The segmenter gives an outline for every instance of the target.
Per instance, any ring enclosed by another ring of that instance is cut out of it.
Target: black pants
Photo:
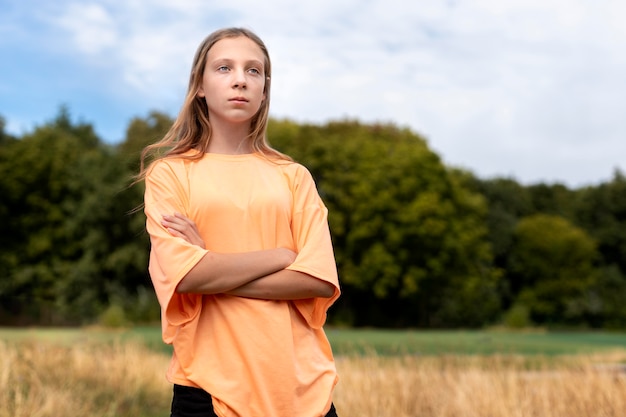
[[[218,417],[215,413],[213,408],[211,395],[202,389],[178,385],[174,385],[173,392],[173,397],[170,417]],[[331,404],[330,410],[325,417],[337,417],[334,405]]]

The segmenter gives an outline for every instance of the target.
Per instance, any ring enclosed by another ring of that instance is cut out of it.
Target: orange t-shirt
[[[338,378],[330,346],[323,329],[327,310],[340,294],[336,267],[327,220],[327,209],[320,198],[310,172],[300,164],[287,161],[271,161],[258,154],[236,155],[205,154],[199,161],[172,156],[155,162],[146,176],[145,210],[151,243],[149,271],[161,306],[163,341],[173,345],[174,352],[166,378],[173,383],[201,388],[212,394],[215,412],[222,417],[306,417],[323,416],[330,408],[332,392]],[[335,288],[334,297],[286,301],[262,300],[225,295],[179,294],[175,289],[187,272],[209,251],[232,253],[278,248],[290,248],[297,253],[296,261],[287,269],[303,272],[333,284]],[[195,222],[206,245],[206,250],[170,235],[161,225],[162,215],[180,212]]]

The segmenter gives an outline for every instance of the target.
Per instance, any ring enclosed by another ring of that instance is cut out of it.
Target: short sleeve
[[[319,195],[312,177],[306,168],[299,166],[293,182],[294,209],[292,221],[292,230],[297,248],[297,256],[295,261],[288,269],[305,273],[330,283],[336,288],[332,298],[317,298],[298,300],[294,300],[293,303],[312,328],[321,328],[325,322],[328,309],[340,295],[340,290],[335,259],[327,217],[328,211]]]
[[[180,294],[176,292],[176,288],[185,275],[197,264],[207,251],[198,246],[193,245],[180,238],[172,236],[161,224],[162,215],[178,212],[188,216],[188,189],[184,164],[174,161],[161,160],[154,163],[148,172],[145,182],[144,209],[146,216],[146,228],[150,238],[151,247],[150,251],[149,272],[161,309],[164,342],[171,343],[178,327],[194,319],[200,312],[202,300],[202,294]]]

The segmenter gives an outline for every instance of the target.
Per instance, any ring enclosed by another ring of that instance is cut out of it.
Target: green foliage
[[[111,304],[100,314],[99,319],[99,324],[105,327],[110,328],[118,328],[127,326],[129,323],[124,310],[120,305],[116,304]]]
[[[128,170],[135,173],[139,172],[139,163],[142,150],[147,146],[160,140],[166,134],[173,122],[173,119],[162,113],[154,111],[149,113],[146,118],[135,117],[130,122],[126,132],[126,137],[124,141],[118,145],[117,150],[118,157],[124,162]]]
[[[3,195],[3,212],[14,221],[2,223],[0,232],[2,251],[0,267],[8,278],[0,283],[0,294],[3,310],[15,319],[53,324],[89,322],[98,315],[109,296],[110,289],[115,283],[132,291],[139,284],[145,284],[146,246],[137,244],[143,226],[133,222],[128,215],[128,191],[126,187],[127,173],[111,147],[101,143],[89,125],[71,123],[67,110],[63,109],[55,120],[18,140],[3,145],[0,151],[0,191]]]
[[[562,184],[537,184],[526,187],[526,193],[529,195],[532,202],[533,213],[539,213],[555,215],[568,219],[573,219],[573,211],[575,207],[573,203],[575,193]]]
[[[626,176],[617,169],[612,180],[596,187],[588,187],[580,190],[576,204],[576,220],[581,227],[589,231],[590,235],[598,241],[604,265],[616,265],[624,276],[626,273]]]
[[[593,327],[600,327],[623,330],[626,326],[626,292],[626,277],[615,264],[610,266],[600,268],[598,274],[598,278],[594,285],[587,293],[587,297],[588,313],[586,317],[587,323]]]
[[[532,327],[533,323],[530,317],[530,312],[528,307],[522,304],[517,303],[519,304],[515,304],[505,313],[503,323],[507,328],[514,329],[522,329]]]
[[[360,292],[369,291],[373,301],[384,300],[394,303],[397,315],[391,318],[393,311],[386,311],[387,320],[403,325],[477,325],[492,318],[498,308],[495,287],[498,275],[491,267],[491,252],[485,238],[487,230],[484,224],[485,206],[482,198],[465,187],[462,176],[450,174],[436,154],[429,150],[424,140],[408,130],[389,125],[363,125],[353,121],[336,122],[323,126],[298,126],[288,121],[274,122],[270,126],[269,137],[274,145],[308,167],[316,178],[320,192],[330,211],[329,219],[340,273],[343,284]],[[357,305],[357,300],[345,301]]]
[[[321,195],[327,206],[343,294],[329,314],[330,322],[347,326],[475,327],[493,324],[498,317],[509,327],[564,325],[622,328],[626,322],[626,178],[618,170],[610,182],[573,191],[560,184],[524,186],[511,179],[480,180],[468,172],[446,167],[421,136],[391,124],[364,124],[348,120],[318,125],[299,124],[286,120],[270,120],[268,136],[272,144],[309,168],[316,180]],[[11,220],[0,223],[0,323],[74,324],[100,322],[107,325],[156,322],[159,318],[158,305],[147,272],[149,244],[142,212],[143,184],[130,185],[138,170],[140,150],[164,136],[174,120],[157,111],[130,121],[124,142],[114,145],[101,142],[90,124],[73,122],[67,109],[62,107],[56,118],[17,139],[6,133],[0,116],[0,215]]]
[[[526,217],[541,214],[557,216],[582,230],[596,243],[596,254],[591,262],[590,282],[586,289],[569,300],[569,313],[565,314],[561,302],[545,298],[543,302],[551,305],[549,309],[557,312],[552,318],[542,317],[550,323],[588,325],[595,327],[614,327],[626,322],[626,309],[622,307],[625,303],[616,301],[623,298],[626,283],[625,256],[626,229],[624,225],[626,218],[626,189],[623,175],[617,170],[612,181],[593,187],[571,190],[560,184],[538,184],[525,187],[510,179],[475,180],[471,187],[487,198],[489,209],[488,219],[489,237],[495,256],[495,266],[504,270],[506,278],[501,281],[500,298],[505,309],[510,309],[529,283],[519,282],[518,272],[513,264],[526,262],[525,257],[520,257],[513,245],[519,222]],[[554,269],[575,270],[580,259],[571,257],[565,260],[571,266],[555,266]],[[549,247],[543,247],[534,255],[524,254],[534,259],[544,254],[550,259]],[[534,291],[526,291],[525,297],[534,297]]]
[[[543,214],[538,214],[521,219],[516,228],[513,245],[507,269],[511,287],[519,303],[528,307],[532,318],[538,323],[579,322],[587,312],[586,294],[595,284],[597,277],[593,262],[598,258],[595,241],[583,230],[573,225],[562,217]]]
[[[4,118],[5,117],[0,116],[0,146],[1,146],[8,143],[17,139],[14,138],[5,131],[6,122]]]
[[[497,178],[483,181],[475,181],[470,187],[485,197],[488,203],[487,225],[489,230],[488,237],[493,249],[496,263],[499,267],[504,267],[506,257],[512,245],[514,230],[519,219],[534,212],[532,198],[527,189],[512,179]]]

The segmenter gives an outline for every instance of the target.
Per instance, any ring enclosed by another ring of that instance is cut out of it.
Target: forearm
[[[196,293],[209,294],[224,293],[247,284],[259,278],[272,274],[285,268],[293,262],[294,258],[293,252],[286,249],[276,249],[230,254],[207,252],[203,258],[187,273],[177,287],[177,293]]]
[[[332,284],[301,272],[285,269],[251,281],[225,293],[242,297],[263,299],[270,300],[292,300],[318,297],[329,298],[334,294],[335,289]]]

